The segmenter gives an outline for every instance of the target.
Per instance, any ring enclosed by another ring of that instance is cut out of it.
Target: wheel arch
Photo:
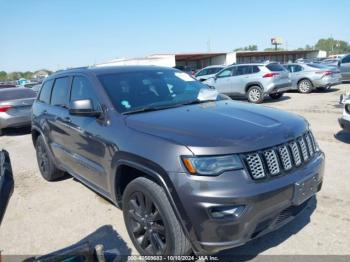
[[[37,138],[41,135],[43,135],[40,129],[34,126],[33,126],[31,130],[32,141],[34,146],[35,146]]]
[[[263,91],[264,93],[264,90],[263,85],[259,82],[250,82],[246,84],[245,89],[245,93],[247,93],[249,88],[253,86],[259,86]]]
[[[310,78],[306,77],[303,77],[301,78],[297,81],[297,86],[299,86],[299,83],[304,80],[308,80],[311,84],[313,89],[314,85],[313,82]]]
[[[145,177],[160,185],[164,190],[179,222],[182,228],[190,242],[194,251],[197,252],[201,249],[197,242],[197,238],[194,232],[192,224],[186,213],[174,186],[165,170],[157,164],[152,161],[143,158],[139,156],[124,152],[118,152],[114,157],[112,163],[113,169],[112,167],[111,194],[114,202],[122,209],[122,194],[129,183],[138,177]],[[135,170],[139,173],[126,179],[127,184],[123,179],[126,174],[121,171],[129,170]]]

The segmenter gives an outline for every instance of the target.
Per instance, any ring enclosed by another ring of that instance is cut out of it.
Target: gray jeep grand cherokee
[[[305,120],[296,115],[265,107],[228,100],[186,74],[175,69],[150,66],[114,67],[73,69],[54,74],[45,80],[39,95],[33,106],[32,135],[37,154],[38,163],[42,176],[49,181],[57,179],[66,172],[107,198],[123,210],[125,222],[130,238],[141,255],[161,254],[182,255],[192,252],[199,254],[212,254],[224,249],[238,246],[280,227],[290,221],[308,204],[308,200],[321,188],[324,169],[324,154],[320,150]]]

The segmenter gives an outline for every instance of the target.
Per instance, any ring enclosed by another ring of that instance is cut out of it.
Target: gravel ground
[[[95,243],[102,243],[108,248],[119,248],[122,254],[137,254],[127,234],[123,219],[122,212],[107,201],[74,179],[68,178],[58,182],[50,183],[41,178],[36,161],[35,153],[28,130],[7,130],[4,136],[0,137],[0,147],[4,148],[9,151],[13,166],[15,181],[15,189],[2,225],[0,229],[0,249],[4,255],[35,255],[48,253],[87,239]],[[304,255],[350,255],[350,191],[346,182],[349,174],[350,166],[349,156],[350,150],[350,135],[342,132],[337,122],[342,110],[338,103],[340,94],[350,90],[350,84],[344,84],[325,92],[316,92],[305,95],[294,92],[285,94],[283,98],[278,101],[266,101],[264,105],[282,109],[302,115],[310,122],[315,135],[326,156],[326,168],[324,186],[311,207],[295,220],[279,230],[238,248],[227,251],[226,254],[250,254],[252,259],[259,254],[278,255],[276,254],[293,255],[297,254]]]

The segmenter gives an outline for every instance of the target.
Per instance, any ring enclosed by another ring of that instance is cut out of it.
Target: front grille
[[[304,209],[308,204],[309,200],[307,201],[298,206],[291,206],[282,211],[277,217],[275,221],[275,225],[278,225],[287,219],[291,217],[293,217],[297,216],[300,212],[304,210]]]
[[[313,136],[311,132],[306,132],[305,134],[285,144],[263,150],[262,151],[249,153],[243,156],[249,170],[249,172],[253,179],[261,179],[265,178],[269,176],[277,176],[283,173],[291,170],[298,167],[307,162],[313,157],[318,150],[316,143]]]

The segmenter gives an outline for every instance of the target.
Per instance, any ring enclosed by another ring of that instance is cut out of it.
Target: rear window
[[[277,63],[271,63],[273,64],[269,64],[266,66],[270,71],[274,72],[285,71],[286,69],[281,65]]]
[[[33,90],[29,89],[25,89],[19,88],[17,89],[4,89],[0,91],[0,102],[5,101],[20,99],[30,98],[34,98],[36,97],[36,93]]]

